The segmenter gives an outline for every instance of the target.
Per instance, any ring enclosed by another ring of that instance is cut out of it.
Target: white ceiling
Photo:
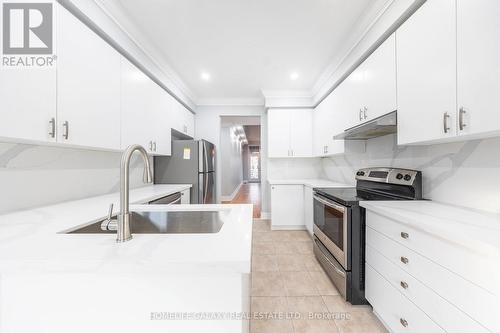
[[[199,100],[218,99],[239,99],[262,98],[261,90],[309,90],[334,58],[338,58],[340,52],[346,52],[346,43],[352,42],[352,33],[374,7],[388,0],[141,0],[115,0],[138,30],[159,50],[163,60],[170,65]],[[208,72],[211,77],[208,82],[201,79],[201,72]],[[298,78],[294,82],[289,78],[292,72],[298,73]]]

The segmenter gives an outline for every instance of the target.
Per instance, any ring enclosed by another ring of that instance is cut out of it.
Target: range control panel
[[[389,168],[367,168],[358,170],[356,174],[356,180],[362,180],[378,182],[393,184],[412,185],[417,179],[421,177],[421,172],[419,171],[407,169]]]

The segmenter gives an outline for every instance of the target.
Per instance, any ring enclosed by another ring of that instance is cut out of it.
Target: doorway
[[[261,214],[261,181],[262,177],[261,170],[261,132],[260,117],[243,117],[221,116],[221,140],[220,144],[221,172],[222,202],[229,204],[253,204],[253,212],[254,218],[260,218]]]

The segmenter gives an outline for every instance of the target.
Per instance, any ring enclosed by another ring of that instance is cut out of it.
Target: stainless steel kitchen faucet
[[[141,145],[130,145],[124,152],[121,159],[120,180],[120,213],[118,217],[117,242],[124,242],[129,241],[132,237],[130,230],[130,219],[131,215],[129,209],[129,184],[130,162],[132,154],[137,151],[141,154],[144,164],[144,176],[143,181],[146,183],[151,183],[153,179],[147,152]]]

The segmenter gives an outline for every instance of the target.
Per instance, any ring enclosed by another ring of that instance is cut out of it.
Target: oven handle
[[[333,267],[336,272],[344,278],[345,278],[345,272],[338,268],[336,264],[333,263],[323,251],[321,247],[318,243],[319,241],[315,239],[315,243],[317,243],[316,245],[322,254],[324,259]]]
[[[325,205],[335,209],[343,213],[345,213],[345,207],[334,203],[325,199],[322,198],[315,194],[313,196],[315,200]]]

